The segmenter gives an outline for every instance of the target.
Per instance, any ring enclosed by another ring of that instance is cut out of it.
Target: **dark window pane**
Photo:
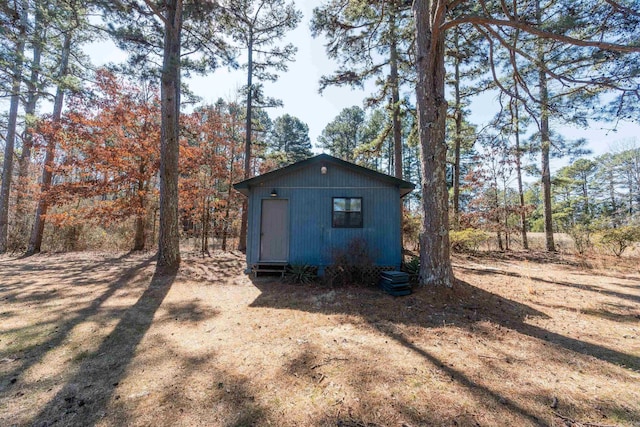
[[[341,228],[360,228],[363,226],[362,205],[362,198],[348,198],[339,197],[333,198],[332,221],[332,227]]]
[[[351,212],[349,213],[348,222],[348,226],[353,227],[361,227],[362,225],[362,216],[360,212]]]

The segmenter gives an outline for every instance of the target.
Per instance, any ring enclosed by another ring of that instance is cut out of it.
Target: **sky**
[[[281,73],[278,81],[274,83],[264,82],[265,95],[281,99],[285,105],[281,108],[269,109],[268,113],[272,119],[286,113],[296,116],[308,125],[311,142],[316,146],[318,137],[326,125],[344,108],[356,105],[362,106],[362,101],[371,92],[372,84],[363,90],[331,87],[326,89],[322,94],[318,93],[320,76],[332,73],[340,65],[326,57],[323,38],[312,39],[309,25],[313,9],[321,4],[322,0],[297,1],[297,6],[303,13],[303,20],[296,29],[288,34],[283,43],[293,43],[298,49],[295,62],[289,64],[289,70],[285,73]],[[627,144],[640,135],[640,125],[622,122],[617,125],[617,130],[611,130],[614,124],[604,123],[594,123],[587,129],[566,126],[555,129],[567,139],[585,138],[588,140],[588,147],[597,155]],[[239,88],[246,83],[246,76],[242,70],[230,70],[226,68],[221,68],[206,76],[197,76],[187,79],[190,88],[207,103],[214,103],[217,99],[234,100]],[[497,101],[494,94],[485,94],[472,102],[470,121],[481,128],[489,122],[497,111]],[[126,53],[119,50],[110,42],[101,42],[88,45],[85,49],[97,66],[110,62],[122,62],[126,57]]]

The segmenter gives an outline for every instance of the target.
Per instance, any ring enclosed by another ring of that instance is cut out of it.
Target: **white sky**
[[[284,42],[292,42],[298,49],[295,62],[289,64],[289,71],[282,74],[276,83],[265,83],[265,95],[281,99],[284,103],[284,108],[269,109],[269,115],[273,119],[283,114],[288,113],[299,118],[309,125],[311,142],[315,145],[318,137],[324,128],[343,108],[355,105],[362,105],[362,101],[369,92],[347,88],[327,88],[321,96],[318,92],[318,83],[322,74],[329,74],[337,68],[338,64],[330,60],[326,56],[322,39],[313,39],[310,33],[309,24],[313,8],[321,4],[323,0],[307,0],[296,2],[303,14],[303,19],[297,29],[290,33]],[[640,125],[622,122],[617,125],[617,131],[607,130],[612,126],[596,123],[587,130],[568,126],[556,130],[568,139],[586,138],[595,155],[601,154],[625,141],[631,140],[640,135]],[[242,70],[232,71],[222,67],[205,77],[196,76],[188,80],[191,89],[207,103],[213,103],[219,98],[233,100],[237,91],[247,80]],[[470,121],[482,128],[496,113],[497,103],[493,95],[485,94],[472,103]],[[87,51],[97,65],[113,62],[121,62],[126,58],[126,54],[118,50],[110,41],[87,45]]]

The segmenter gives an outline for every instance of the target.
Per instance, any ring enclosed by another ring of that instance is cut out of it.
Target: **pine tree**
[[[281,167],[303,160],[312,156],[312,147],[309,136],[309,130],[307,125],[298,118],[288,114],[275,118],[269,139],[271,152],[270,157],[276,160],[276,166]]]
[[[0,19],[10,29],[5,34],[10,43],[2,43],[6,46],[0,46],[3,63],[11,64],[8,68],[8,78],[11,82],[9,91],[10,97],[9,117],[8,117],[2,173],[2,181],[0,185],[0,254],[5,253],[7,249],[10,191],[13,175],[14,148],[16,139],[18,112],[20,100],[25,47],[28,28],[28,2],[23,0],[13,2],[13,8],[9,7],[0,9]]]
[[[402,83],[412,74],[411,64],[412,20],[410,10],[406,2],[395,0],[386,1],[378,0],[369,2],[332,0],[315,9],[311,25],[313,36],[324,35],[327,39],[326,50],[329,58],[337,60],[342,64],[334,74],[322,77],[320,84],[320,91],[331,85],[342,86],[363,87],[366,81],[373,80],[380,89],[366,101],[368,106],[379,106],[387,101],[390,115],[391,131],[393,139],[393,155],[389,159],[394,166],[393,175],[402,179],[402,105],[400,91]]]
[[[222,18],[227,31],[241,50],[246,50],[247,56],[247,61],[244,65],[247,71],[246,99],[245,154],[245,180],[251,177],[251,171],[253,111],[254,98],[259,88],[254,81],[275,81],[278,77],[277,72],[287,71],[287,63],[293,61],[297,48],[290,44],[280,47],[275,42],[282,39],[287,32],[296,28],[302,16],[293,2],[286,4],[284,0],[243,0],[224,2]],[[247,215],[247,207],[246,202],[243,207],[240,237],[238,250],[246,251]]]
[[[558,41],[559,46],[571,46],[576,48],[565,53],[585,58],[594,57],[602,52],[632,53],[640,51],[640,47],[634,46],[631,42],[640,24],[637,14],[629,14],[614,1],[599,4],[592,8],[586,3],[558,2],[557,16],[569,16],[574,24],[561,27],[542,25],[533,20],[520,18],[520,10],[535,11],[535,4],[517,2],[513,4],[463,1],[416,0],[413,4],[416,34],[417,82],[416,87],[419,137],[421,146],[424,225],[421,248],[421,264],[420,279],[423,284],[454,285],[449,250],[446,175],[445,171],[446,159],[445,128],[446,119],[445,74],[445,55],[444,42],[447,31],[461,24],[471,24],[489,40],[489,59],[493,54],[494,42],[506,48],[512,45],[504,38],[503,33],[517,29],[537,39]],[[532,58],[527,52],[518,49],[517,54]],[[587,74],[593,70],[577,67]],[[551,74],[554,70],[543,68],[545,73]],[[559,70],[560,75],[567,70]]]
[[[356,149],[363,142],[361,137],[362,127],[365,121],[365,114],[361,107],[356,106],[345,108],[334,118],[334,120],[326,125],[318,139],[319,144],[321,148],[328,150],[330,154],[334,156],[350,162],[354,162]]]

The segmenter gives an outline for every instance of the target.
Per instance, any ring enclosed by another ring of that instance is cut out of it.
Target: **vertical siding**
[[[329,163],[326,176],[321,174],[319,165],[313,165],[306,169],[282,176],[251,189],[249,204],[249,243],[247,249],[247,260],[250,265],[259,261],[261,200],[269,198],[272,190],[276,189],[279,199],[288,199],[290,224],[289,262],[293,264],[307,264],[323,266],[332,264],[332,254],[336,249],[345,248],[353,238],[364,238],[377,264],[399,266],[401,261],[400,226],[400,194],[398,188],[389,184]],[[363,209],[363,228],[331,228],[332,197],[362,197]]]

